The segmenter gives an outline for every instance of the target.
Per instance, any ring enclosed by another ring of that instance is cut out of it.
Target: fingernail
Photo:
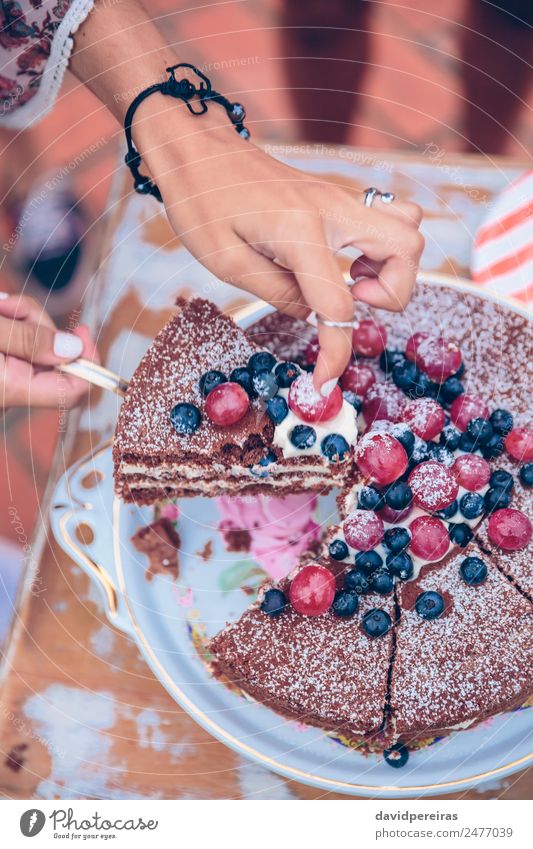
[[[338,378],[333,378],[330,380],[325,382],[321,387],[320,392],[321,396],[327,398],[331,394],[338,382]]]
[[[55,356],[71,359],[77,357],[82,353],[83,347],[83,341],[78,337],[72,334],[63,332],[59,332],[55,334],[53,347]]]
[[[9,293],[8,293],[1,291],[0,292],[0,300],[4,300],[10,297]]]

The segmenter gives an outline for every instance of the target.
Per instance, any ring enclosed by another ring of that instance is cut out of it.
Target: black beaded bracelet
[[[243,123],[245,116],[245,110],[242,104],[229,101],[225,96],[213,90],[209,79],[193,65],[188,63],[180,63],[166,69],[169,74],[168,80],[152,85],[138,94],[129,106],[124,121],[124,128],[127,146],[127,153],[125,157],[125,162],[130,169],[134,182],[134,189],[141,194],[151,194],[161,202],[162,197],[157,185],[148,178],[140,173],[141,156],[133,144],[131,127],[135,111],[146,98],[157,92],[182,100],[193,115],[202,115],[207,111],[209,102],[214,102],[224,107],[236,131],[242,138],[246,139],[250,138],[250,133]],[[188,78],[176,79],[175,71],[180,68],[191,69],[200,79],[200,83],[196,86]],[[192,108],[195,103],[199,103],[199,109]]]

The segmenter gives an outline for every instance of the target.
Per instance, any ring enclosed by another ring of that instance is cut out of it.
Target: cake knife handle
[[[121,396],[125,396],[128,386],[128,382],[120,376],[104,367],[84,358],[79,358],[76,360],[56,366],[60,371],[74,376],[83,379],[92,384],[113,392]]]

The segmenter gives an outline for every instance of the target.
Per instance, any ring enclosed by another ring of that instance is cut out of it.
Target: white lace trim
[[[61,86],[74,44],[72,36],[90,13],[94,5],[94,0],[73,0],[72,4],[59,25],[52,40],[50,55],[46,64],[37,93],[28,101],[1,118],[0,122],[2,126],[16,129],[25,129],[43,118],[52,108]]]

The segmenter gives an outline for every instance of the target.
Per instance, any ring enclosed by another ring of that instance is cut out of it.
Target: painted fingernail
[[[83,341],[78,337],[72,334],[63,332],[59,332],[55,334],[53,347],[55,356],[71,359],[77,357],[82,353],[83,347]]]
[[[9,293],[8,293],[1,291],[0,292],[0,300],[4,300],[10,297]]]
[[[325,382],[321,387],[320,392],[321,396],[327,398],[331,394],[338,382],[338,378],[333,378],[330,380]]]

